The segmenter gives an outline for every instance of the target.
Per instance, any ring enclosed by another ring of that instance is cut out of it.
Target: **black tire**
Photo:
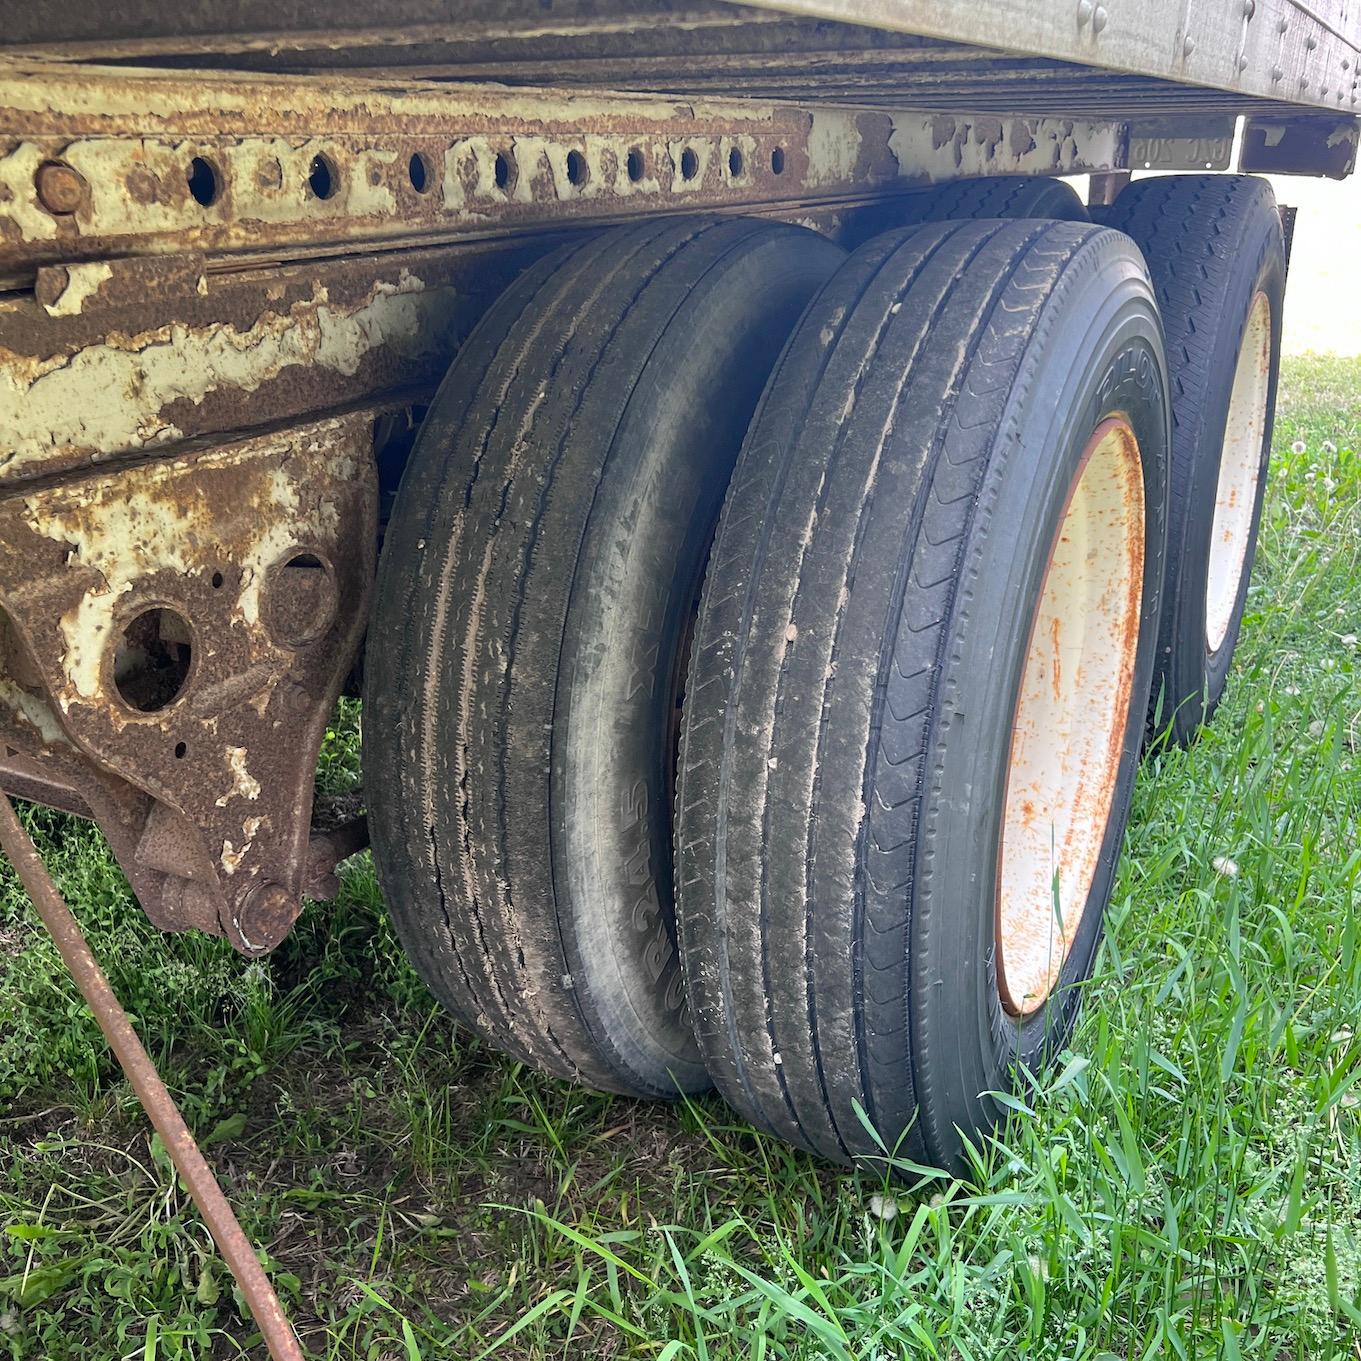
[[[1126,187],[1106,213],[1106,224],[1129,235],[1144,253],[1163,317],[1172,385],[1173,440],[1167,585],[1149,722],[1155,734],[1168,729],[1176,742],[1188,744],[1221,701],[1242,621],[1266,485],[1279,364],[1286,265],[1282,227],[1270,183],[1249,176],[1185,175],[1138,180]],[[1246,365],[1255,361],[1242,347],[1261,327],[1248,328],[1252,305],[1260,294],[1270,311],[1264,419],[1257,440],[1256,478],[1245,526],[1244,558],[1235,583],[1210,592],[1218,485],[1235,376],[1241,353]]]
[[[882,232],[933,221],[996,219],[1041,219],[1089,221],[1089,212],[1077,192],[1066,182],[1044,176],[1017,175],[960,180],[906,195],[881,206],[877,205],[861,212],[845,235],[846,245],[856,246]]]
[[[431,407],[403,478],[380,564],[366,675],[365,758],[376,864],[401,942],[432,991],[492,1045],[545,1071],[619,1093],[667,1096],[708,1086],[685,1011],[671,900],[670,760],[679,659],[727,478],[765,379],[807,299],[843,257],[841,249],[803,229],[744,219],[678,218],[602,235],[538,263],[505,292],[464,345]]]
[[[1161,331],[1143,263],[1127,237],[1081,224],[989,222],[934,225],[878,238],[854,254],[811,304],[769,383],[733,476],[706,578],[687,694],[678,795],[679,922],[690,1002],[702,1048],[717,1087],[754,1124],[837,1161],[876,1151],[855,1110],[858,1102],[885,1142],[914,1160],[957,1169],[966,1134],[991,1126],[1017,1064],[1038,1065],[1068,1031],[1094,952],[1125,823],[1152,669],[1164,530],[1168,424]],[[1141,451],[1146,551],[1129,589],[1144,614],[1129,661],[1126,713],[1111,707],[1112,797],[1081,923],[1048,1004],[1019,1021],[1003,1009],[995,955],[999,847],[1015,701],[1049,554],[1090,431],[1125,410]]]

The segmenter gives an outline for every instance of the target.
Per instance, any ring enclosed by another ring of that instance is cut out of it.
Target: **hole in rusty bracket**
[[[771,169],[774,174],[779,175],[783,173],[785,165],[785,156],[784,149],[780,147],[775,147],[771,153]]]
[[[408,172],[411,184],[417,193],[425,194],[431,186],[433,178],[428,160],[421,152],[415,152],[410,158],[408,166]]]
[[[212,205],[220,196],[220,184],[218,171],[212,162],[200,156],[194,156],[191,161],[186,175],[187,184],[191,195],[196,202],[205,207]]]
[[[192,627],[183,616],[166,607],[155,607],[139,613],[124,628],[115,648],[113,660],[113,680],[120,696],[131,709],[143,713],[155,713],[174,703],[183,693],[188,683],[193,657]]]
[[[338,173],[334,162],[326,154],[317,154],[313,159],[309,168],[308,185],[313,195],[320,200],[326,200],[333,196],[338,186]]]
[[[680,163],[680,170],[682,178],[687,181],[694,179],[699,172],[699,160],[693,148],[686,147],[682,153]]]
[[[337,593],[334,572],[329,562],[311,551],[298,550],[272,568],[268,575],[263,603],[263,616],[271,638],[282,647],[295,648],[307,646],[321,638],[334,620],[337,606]]]
[[[740,148],[734,147],[729,150],[728,163],[729,174],[733,179],[741,176],[744,164],[744,158]]]
[[[576,150],[569,150],[566,159],[566,169],[569,182],[578,187],[582,186],[586,183],[589,176],[589,171],[587,163],[582,153]]]
[[[507,188],[511,180],[511,164],[506,154],[497,152],[494,163],[494,178],[496,186],[503,190]]]
[[[631,148],[628,153],[626,159],[626,169],[629,181],[636,183],[642,179],[646,168],[644,154],[639,148]]]

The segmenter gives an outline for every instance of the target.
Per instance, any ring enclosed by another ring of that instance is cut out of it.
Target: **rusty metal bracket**
[[[321,738],[364,629],[377,535],[377,493],[371,409],[314,421],[213,447],[32,486],[0,500],[0,761],[35,779],[74,790],[103,828],[150,918],[165,929],[195,927],[224,934],[245,954],[271,950],[290,929],[315,868],[309,837],[314,775]]]
[[[0,846],[13,865],[72,976],[121,1065],[236,1280],[274,1361],[303,1361],[303,1353],[273,1289],[222,1190],[113,991],[7,796],[0,790]]]

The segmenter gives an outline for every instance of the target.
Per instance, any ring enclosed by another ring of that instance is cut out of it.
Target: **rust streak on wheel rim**
[[[1140,624],[1145,539],[1143,479],[1138,442],[1127,420],[1113,416],[1098,424],[1085,446],[1050,553],[1034,618],[1013,719],[1000,847],[996,917],[997,979],[1002,1002],[1009,1015],[1026,1017],[1041,1008],[1056,985],[1085,913],[1113,802],[1128,719]]]
[[[1220,458],[1206,582],[1206,651],[1213,656],[1225,643],[1237,601],[1247,557],[1261,468],[1271,368],[1272,318],[1268,296],[1259,290],[1253,298],[1241,342],[1233,380]]]

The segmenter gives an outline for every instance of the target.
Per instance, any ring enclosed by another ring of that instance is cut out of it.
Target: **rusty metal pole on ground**
[[[193,1199],[238,1284],[274,1361],[303,1361],[303,1352],[271,1285],[224,1194],[108,982],[6,794],[0,790],[0,846],[13,865],[70,972],[112,1048]]]

